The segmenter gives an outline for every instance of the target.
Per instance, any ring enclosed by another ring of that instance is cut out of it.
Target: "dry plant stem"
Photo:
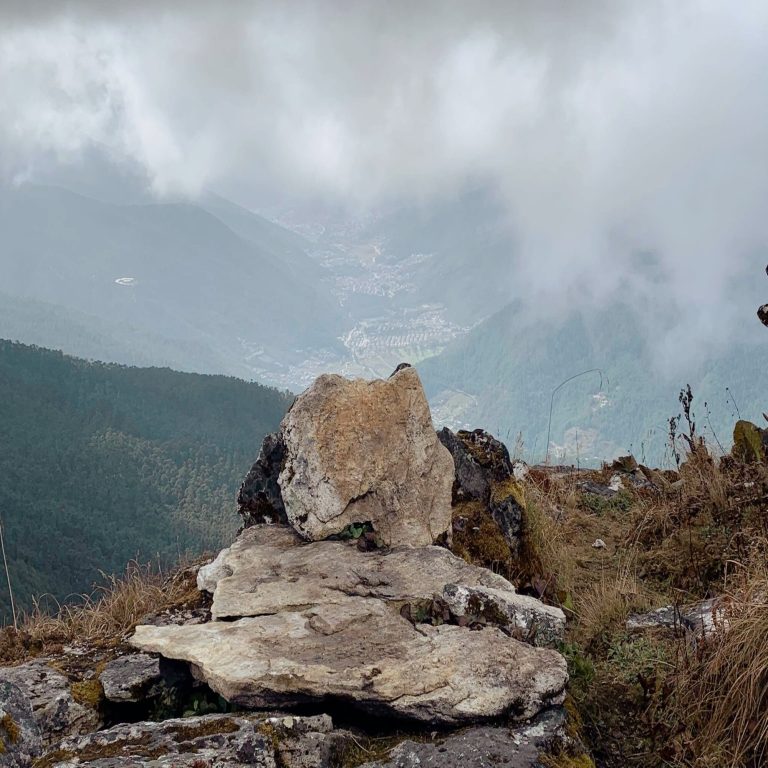
[[[2,519],[0,519],[0,547],[2,551],[3,562],[7,580],[8,588],[13,620],[13,625],[15,630],[18,630],[18,625],[14,599],[11,581],[4,543],[4,539]]]

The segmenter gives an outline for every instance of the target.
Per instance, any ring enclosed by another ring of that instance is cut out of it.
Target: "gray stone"
[[[160,692],[162,677],[160,669],[160,662],[158,658],[139,653],[120,657],[109,662],[99,677],[101,683],[103,687],[105,698],[114,702],[137,702],[153,696]]]
[[[541,715],[529,723],[512,726],[486,726],[470,728],[448,735],[437,735],[431,741],[419,742],[407,740],[395,747],[385,761],[364,764],[361,768],[494,768],[502,765],[508,768],[542,768],[538,758],[544,752],[548,752],[566,741],[564,732],[565,714],[561,709],[555,709]]]
[[[279,480],[288,521],[305,539],[318,540],[340,533],[352,523],[370,523],[383,545],[428,545],[451,533],[451,494],[454,472],[452,457],[437,438],[421,383],[414,368],[404,367],[385,380],[349,380],[337,375],[322,375],[294,403],[280,426],[287,453]]]
[[[453,616],[471,621],[480,618],[487,622],[510,628],[518,638],[541,646],[554,645],[562,641],[564,637],[566,620],[563,611],[556,607],[546,605],[535,598],[522,595],[509,595],[506,591],[488,587],[476,587],[452,584],[448,584],[443,589],[442,597]]]
[[[271,433],[264,438],[259,456],[242,483],[237,497],[239,513],[243,519],[243,528],[262,523],[287,522],[286,514],[278,482],[278,478],[285,458],[285,446],[281,433]]]
[[[406,547],[385,551],[362,552],[350,542],[330,541],[305,543],[289,527],[261,525],[246,529],[234,544],[220,553],[215,562],[217,572],[229,574],[217,581],[208,580],[208,585],[214,593],[212,616],[217,619],[265,615],[287,610],[300,610],[308,606],[336,602],[340,596],[370,597],[401,604],[409,600],[428,599],[441,594],[445,585],[451,583],[495,588],[512,600],[517,597],[513,585],[501,576],[467,563],[444,548],[432,546],[415,549]]]
[[[431,723],[457,724],[508,714],[526,718],[563,699],[567,676],[565,661],[558,653],[513,640],[496,627],[473,631],[454,625],[413,625],[381,600],[339,595],[337,602],[263,616],[192,626],[138,627],[131,642],[140,649],[191,662],[200,678],[230,702],[254,709],[296,705],[312,701],[335,701],[375,714],[398,716]]]
[[[633,614],[626,620],[626,629],[631,632],[640,632],[652,629],[683,630],[705,637],[711,634],[718,628],[727,628],[728,623],[725,608],[721,600],[715,598],[684,606],[668,605],[643,614]]]
[[[42,751],[42,740],[39,727],[33,715],[32,707],[28,698],[20,687],[4,679],[0,684],[0,764],[5,768],[29,768]]]
[[[14,667],[0,668],[0,680],[10,682],[18,686],[29,700],[41,733],[44,747],[56,743],[65,736],[90,732],[100,727],[102,721],[99,713],[93,708],[77,702],[73,696],[70,682],[65,676],[46,664],[45,660],[36,660]]]
[[[52,768],[73,768],[78,765],[93,768],[237,768],[331,768],[350,736],[346,731],[334,731],[330,717],[322,715],[308,717],[249,715],[207,715],[198,717],[121,725],[89,735],[64,740],[48,758]]]

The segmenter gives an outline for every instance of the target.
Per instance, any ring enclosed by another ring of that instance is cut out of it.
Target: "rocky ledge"
[[[484,569],[469,565],[446,550],[435,546],[363,552],[349,542],[327,541],[304,544],[291,529],[264,525],[247,529],[237,542],[200,573],[199,584],[213,593],[213,622],[192,626],[139,626],[131,642],[139,649],[190,662],[212,689],[238,705],[260,708],[294,706],[317,700],[358,708],[368,713],[413,719],[438,725],[456,724],[506,715],[524,719],[561,700],[567,679],[566,664],[558,653],[522,642],[511,635],[530,638],[539,626],[553,640],[565,625],[561,612],[532,598],[517,595],[508,581]],[[485,627],[472,629],[483,616]]]
[[[63,695],[59,709],[34,687],[35,680],[58,677],[45,659],[24,665],[5,677],[0,726],[23,719],[23,727],[4,733],[2,765],[113,768],[120,766],[280,766],[307,768],[360,765],[373,766],[538,766],[541,753],[575,748],[562,706],[568,679],[565,660],[554,648],[563,635],[566,620],[561,610],[518,592],[509,580],[469,559],[477,537],[492,535],[508,562],[517,556],[523,531],[520,494],[505,447],[483,432],[436,435],[416,370],[402,365],[388,380],[368,382],[324,375],[293,403],[277,434],[268,437],[237,498],[245,525],[235,542],[197,572],[197,586],[211,609],[141,623],[127,640],[136,652],[108,662],[93,681],[101,697],[90,712]],[[177,719],[167,713],[185,706],[191,693],[220,712]],[[385,753],[362,745],[374,735],[391,743]],[[163,712],[158,723],[146,719]],[[343,727],[334,728],[329,712]]]

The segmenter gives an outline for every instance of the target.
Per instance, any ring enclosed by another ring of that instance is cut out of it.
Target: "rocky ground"
[[[656,472],[627,456],[597,472],[513,463],[504,445],[485,432],[435,432],[416,371],[405,365],[386,380],[353,381],[323,375],[291,408],[277,434],[268,437],[237,498],[243,526],[236,540],[216,556],[158,581],[135,572],[95,604],[54,617],[32,616],[20,630],[5,629],[0,643],[0,765],[109,768],[128,766],[339,768],[343,766],[565,768],[672,765],[761,766],[760,716],[765,716],[765,665],[753,669],[759,695],[741,720],[725,709],[705,710],[702,683],[712,675],[723,685],[757,657],[754,643],[764,638],[764,596],[753,564],[766,559],[755,547],[766,527],[768,432],[740,421],[733,455],[715,461],[689,429],[689,453],[679,472]],[[735,757],[724,736],[705,735],[721,720],[749,747]],[[729,564],[738,557],[752,580],[726,581]],[[721,659],[738,659],[731,671]]]

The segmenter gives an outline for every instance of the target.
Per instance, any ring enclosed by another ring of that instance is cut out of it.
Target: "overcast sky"
[[[673,350],[692,332],[701,340],[725,341],[754,309],[734,302],[733,285],[748,276],[762,281],[768,231],[768,4],[762,0],[540,2],[412,2],[318,0],[314,2],[81,2],[1,0],[0,9],[0,171],[6,179],[21,179],[50,162],[76,162],[79,152],[95,144],[143,168],[156,195],[196,194],[205,187],[222,190],[253,206],[267,201],[318,197],[355,208],[413,201],[423,204],[478,183],[499,190],[515,237],[516,281],[532,296],[561,301],[599,301],[619,289],[661,308],[673,304],[682,318],[663,343]],[[654,253],[651,271],[637,253]]]

